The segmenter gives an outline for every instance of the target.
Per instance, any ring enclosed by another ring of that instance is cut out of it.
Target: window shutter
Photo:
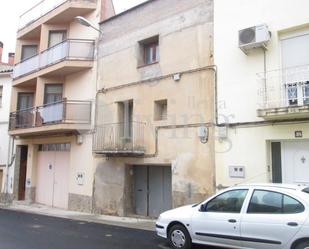
[[[296,37],[295,37],[283,40],[282,41],[282,67],[285,68],[294,67],[298,66],[309,65],[309,35],[304,35]]]

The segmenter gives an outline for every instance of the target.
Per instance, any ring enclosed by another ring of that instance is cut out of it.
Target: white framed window
[[[284,86],[285,96],[287,106],[300,106],[309,104],[309,33],[303,33],[292,37],[288,37],[281,40],[282,56],[282,78]]]

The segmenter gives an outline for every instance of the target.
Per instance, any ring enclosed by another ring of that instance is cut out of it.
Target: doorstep
[[[51,207],[39,204],[30,204],[23,202],[16,202],[16,201],[9,205],[0,205],[0,208],[16,211],[48,216],[88,222],[90,222],[111,225],[130,228],[137,229],[152,231],[155,231],[155,219],[150,219],[135,217],[123,217],[103,215],[99,215],[87,213],[65,210]]]

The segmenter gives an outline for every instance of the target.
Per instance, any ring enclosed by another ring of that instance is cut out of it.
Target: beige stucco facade
[[[111,18],[113,9],[110,1],[97,2],[97,9],[90,4],[83,8],[84,0],[76,8],[77,1],[69,1],[18,31],[11,106],[11,120],[9,134],[15,138],[16,152],[13,194],[15,199],[58,206],[60,196],[55,196],[60,186],[67,195],[66,203],[58,207],[82,211],[118,215],[132,215],[155,216],[166,209],[200,201],[215,191],[214,124],[214,93],[216,68],[213,64],[213,1],[208,0],[188,1],[150,1]],[[46,89],[49,84],[62,84],[63,101],[46,104]],[[95,24],[101,19],[101,35],[94,30],[82,26],[73,20],[74,15],[81,15]],[[66,41],[49,48],[50,31],[66,30]],[[156,62],[145,65],[145,45],[149,43],[156,44]],[[22,61],[22,45],[37,45],[37,55]],[[149,195],[145,202],[137,202],[141,177],[137,174],[144,174],[146,191]],[[18,99],[25,95],[25,102],[29,101],[29,93],[33,93],[33,106],[22,111]],[[138,211],[140,205],[148,205],[146,213]],[[76,50],[76,39],[86,46]],[[68,173],[67,182],[56,177],[60,173],[61,177]],[[163,205],[158,207],[151,203],[157,200]]]
[[[97,212],[122,215],[136,214],[139,204],[136,200],[137,169],[147,168],[151,171],[155,167],[162,169],[167,168],[171,171],[171,176],[167,179],[171,185],[171,189],[162,190],[166,192],[171,191],[171,197],[167,200],[174,207],[203,200],[214,191],[215,170],[214,165],[213,113],[214,80],[215,70],[212,66],[213,30],[213,2],[208,0],[190,1],[166,1],[158,0],[147,3],[101,23],[101,29],[104,35],[100,41],[98,66],[99,70],[98,85],[101,90],[98,95],[96,117],[96,141],[94,146],[96,151],[96,166],[94,186],[94,207]],[[115,134],[120,132],[119,124],[123,125],[123,111],[120,103],[130,103],[131,107],[129,125],[133,126],[130,143],[139,142],[139,151],[119,151],[119,144],[107,145],[113,138],[118,139]],[[160,56],[156,62],[150,65],[143,64],[143,41],[156,36]],[[160,120],[157,119],[157,103],[165,102],[166,116]],[[206,130],[207,141],[203,143],[198,135],[200,130]],[[161,189],[158,183],[156,190]]]
[[[11,105],[11,126],[9,132],[11,136],[15,138],[16,151],[15,168],[14,185],[14,199],[30,202],[41,202],[44,198],[38,199],[36,195],[45,192],[42,185],[38,191],[38,184],[46,179],[48,185],[48,170],[52,171],[58,168],[58,172],[69,172],[67,179],[55,179],[50,188],[60,185],[67,189],[67,202],[63,207],[73,210],[92,212],[93,174],[95,169],[94,158],[92,152],[92,136],[94,125],[95,112],[96,80],[97,76],[96,65],[96,46],[99,34],[96,30],[81,25],[74,20],[74,16],[83,16],[95,25],[101,20],[101,15],[107,18],[115,14],[110,1],[70,1],[66,1],[19,30],[17,36],[16,55]],[[57,84],[62,86],[62,97],[63,101],[46,104],[46,87],[50,84]],[[18,97],[20,93],[33,93],[33,107],[25,111],[19,109],[18,102]],[[51,31],[64,30],[66,34],[65,40],[53,47],[49,47],[49,35]],[[37,55],[22,61],[22,45],[37,45]],[[22,175],[22,165],[26,159],[26,174]],[[54,200],[57,193],[52,193],[50,198]],[[54,158],[50,159],[49,155],[54,152]],[[25,184],[24,196],[22,192]],[[33,64],[38,66],[32,69]],[[25,151],[27,156],[23,158]]]

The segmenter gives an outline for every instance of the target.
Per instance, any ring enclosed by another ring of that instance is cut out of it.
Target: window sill
[[[145,64],[137,66],[137,69],[144,68],[145,67],[154,65],[159,64],[159,61],[155,62],[149,64]]]

